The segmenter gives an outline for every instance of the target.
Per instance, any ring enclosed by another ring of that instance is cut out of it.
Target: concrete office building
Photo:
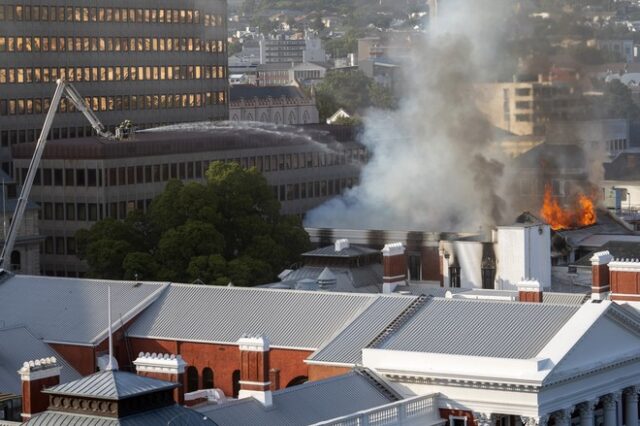
[[[48,275],[80,276],[87,268],[76,256],[75,232],[87,228],[99,220],[108,217],[123,219],[134,209],[146,210],[154,197],[163,191],[168,180],[204,181],[205,172],[212,161],[234,161],[245,167],[255,167],[264,174],[281,203],[283,213],[300,215],[358,182],[360,165],[367,157],[366,148],[355,142],[352,128],[340,126],[305,126],[305,130],[246,123],[235,125],[230,123],[225,126],[207,126],[203,129],[185,129],[178,125],[176,130],[138,132],[131,140],[112,141],[91,137],[50,141],[46,149],[29,198],[41,206],[40,234],[45,237],[41,255],[41,271]],[[23,181],[36,144],[13,145],[14,172],[19,183]]]
[[[106,0],[98,3],[86,0],[65,1],[52,0],[43,5],[29,1],[0,0],[0,153],[4,169],[10,171],[10,145],[37,140],[58,78],[65,78],[74,84],[106,126],[112,130],[127,118],[140,128],[152,127],[160,123],[226,119],[228,115],[227,99],[226,0]],[[52,140],[88,136],[92,131],[84,117],[63,100],[51,132]]]

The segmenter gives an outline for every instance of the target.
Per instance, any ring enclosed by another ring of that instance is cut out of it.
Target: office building
[[[0,0],[0,157],[4,171],[10,171],[10,145],[37,140],[53,94],[56,80],[62,78],[73,83],[107,127],[112,130],[124,120],[130,120],[140,129],[164,123],[226,119],[228,115],[227,99],[226,2],[222,0],[105,1],[97,2],[78,0],[72,3],[59,0],[52,0],[43,5]],[[53,140],[89,136],[92,130],[85,118],[63,99],[50,134]]]

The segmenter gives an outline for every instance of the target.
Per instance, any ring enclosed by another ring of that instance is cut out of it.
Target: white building
[[[293,125],[319,123],[319,115],[315,99],[306,95],[303,91],[294,86],[283,86],[261,87],[245,85],[235,85],[230,88],[230,121],[257,121],[267,123]]]

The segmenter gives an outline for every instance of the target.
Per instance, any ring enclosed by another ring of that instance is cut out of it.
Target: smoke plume
[[[317,227],[438,230],[474,230],[479,227],[499,223],[505,215],[506,203],[502,200],[503,167],[499,153],[492,149],[493,129],[476,105],[474,82],[495,81],[500,72],[501,42],[504,38],[510,2],[506,0],[442,0],[438,9],[439,16],[431,22],[425,36],[415,45],[403,63],[405,92],[396,111],[370,110],[364,118],[364,131],[361,139],[373,156],[362,172],[360,185],[308,213],[305,225]]]

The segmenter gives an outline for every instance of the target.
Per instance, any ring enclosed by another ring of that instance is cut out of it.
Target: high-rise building
[[[64,78],[74,84],[110,131],[125,120],[131,120],[136,127],[145,128],[167,123],[228,119],[228,96],[226,38],[226,0],[106,0],[98,2],[85,0],[50,0],[44,5],[26,1],[0,0],[0,157],[4,169],[10,171],[10,145],[37,140],[58,78]],[[51,139],[70,138],[88,136],[92,131],[84,117],[63,99],[50,134]]]

